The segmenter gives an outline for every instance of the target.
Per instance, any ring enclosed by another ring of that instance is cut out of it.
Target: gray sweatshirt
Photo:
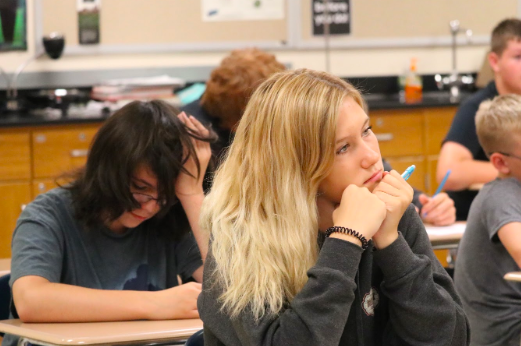
[[[208,256],[204,273],[203,290],[198,300],[198,308],[204,324],[205,346],[226,345],[230,346],[247,345],[401,345],[469,345],[468,323],[451,279],[434,255],[424,227],[412,204],[407,210],[399,225],[399,238],[386,248],[376,251],[371,241],[369,248],[364,251],[353,243],[330,237],[324,241],[316,264],[308,272],[308,281],[304,287],[278,316],[266,316],[256,323],[251,312],[245,310],[234,320],[220,310],[218,299],[223,290],[209,280],[215,265],[211,252]]]

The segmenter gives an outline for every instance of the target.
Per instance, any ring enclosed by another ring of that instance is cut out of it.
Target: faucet
[[[458,102],[460,95],[460,87],[464,85],[470,85],[474,83],[474,78],[470,75],[459,75],[457,69],[457,61],[456,57],[457,49],[457,36],[459,32],[464,32],[469,42],[472,35],[472,30],[461,28],[459,20],[453,20],[449,22],[450,30],[452,37],[452,70],[450,75],[444,76],[437,74],[435,75],[435,79],[438,89],[442,90],[446,86],[448,86],[450,91],[450,102]]]

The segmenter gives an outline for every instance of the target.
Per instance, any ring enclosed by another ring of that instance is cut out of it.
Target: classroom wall
[[[418,70],[419,74],[446,73],[450,72],[452,64],[450,46],[435,46],[433,47],[382,48],[351,48],[331,49],[329,57],[331,73],[345,77],[398,75],[406,68],[411,57],[418,57]],[[175,52],[135,54],[64,55],[60,60],[54,60],[44,57],[28,65],[25,71],[86,71],[90,70],[131,68],[200,66],[217,65],[228,51],[213,51],[211,52]],[[314,49],[291,50],[287,49],[278,49],[272,51],[280,61],[291,64],[293,68],[305,67],[320,70],[326,70],[326,56],[325,51]],[[0,66],[8,72],[12,72],[25,60],[34,54],[34,33],[35,21],[33,0],[28,0],[28,25],[29,35],[28,40],[30,44],[28,52],[12,52],[0,54]],[[482,62],[488,48],[486,41],[479,44],[461,45],[458,50],[458,71],[463,72],[474,72],[480,69]]]

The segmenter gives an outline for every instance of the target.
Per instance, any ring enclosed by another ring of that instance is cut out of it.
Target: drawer
[[[30,169],[30,135],[28,130],[11,130],[4,130],[0,132],[0,180],[23,180],[30,179],[31,172]]]
[[[100,125],[95,124],[86,126],[71,128],[45,129],[35,129],[32,134],[33,156],[33,178],[53,178],[73,169],[83,166],[86,161],[89,146]]]
[[[378,139],[382,156],[386,158],[401,156],[407,156],[422,155],[424,146],[423,143],[423,115],[422,111],[416,110],[387,110],[385,111],[372,111],[370,115],[372,128]]]
[[[425,118],[425,142],[427,155],[438,155],[441,148],[441,144],[447,133],[451,125],[454,116],[457,110],[457,107],[448,107],[444,108],[432,108],[424,110]]]

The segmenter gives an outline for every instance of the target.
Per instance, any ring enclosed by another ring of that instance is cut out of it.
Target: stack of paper
[[[94,86],[91,93],[91,99],[106,101],[133,100],[146,100],[162,98],[170,98],[174,96],[174,89],[185,86],[185,81],[178,78],[173,78],[163,74],[162,76],[139,78],[117,79],[109,80],[99,85]]]

